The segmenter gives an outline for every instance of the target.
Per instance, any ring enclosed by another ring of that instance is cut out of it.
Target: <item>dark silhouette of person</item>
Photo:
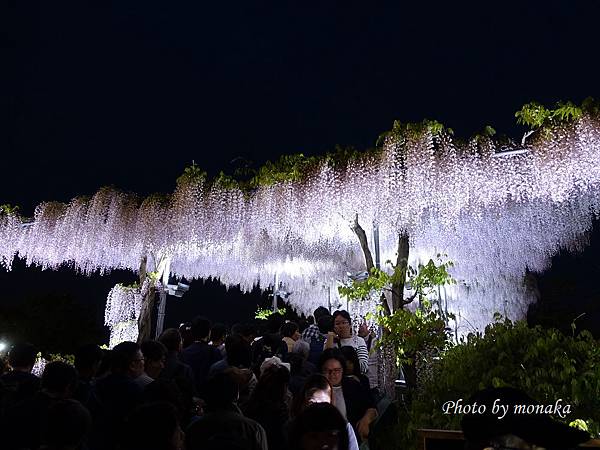
[[[313,404],[304,409],[292,422],[289,436],[290,450],[318,450],[326,448],[332,450],[348,450],[348,435],[346,429],[346,422],[336,407],[327,402]]]
[[[243,416],[236,403],[239,395],[239,388],[235,373],[237,369],[229,368],[208,379],[206,385],[205,406],[206,414],[190,425],[186,431],[186,438],[187,450],[204,450],[208,448],[223,449],[266,450],[268,449],[266,432],[260,424],[253,420]]]
[[[209,320],[203,317],[197,317],[192,321],[191,330],[194,341],[181,352],[180,357],[181,361],[189,365],[194,373],[195,388],[199,395],[203,398],[203,386],[206,380],[210,366],[223,358],[218,349],[208,344],[208,340],[210,332],[211,324]]]

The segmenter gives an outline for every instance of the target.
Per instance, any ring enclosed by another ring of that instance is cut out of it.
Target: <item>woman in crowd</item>
[[[253,392],[243,411],[246,417],[253,419],[261,425],[266,431],[268,442],[268,448],[277,449],[285,448],[286,438],[284,432],[284,424],[289,420],[288,386],[290,375],[289,369],[281,365],[274,364],[264,369]]]
[[[350,346],[356,349],[360,367],[360,373],[367,374],[369,367],[369,355],[366,344],[363,338],[352,333],[352,324],[350,316],[348,312],[344,310],[338,310],[333,313],[333,320],[334,328],[333,332],[328,332],[326,341],[324,347],[325,349],[338,348],[345,346]]]
[[[298,340],[301,336],[298,325],[295,322],[287,321],[282,325],[281,330],[282,340],[286,343],[288,352],[288,354],[292,352],[294,345]]]
[[[359,382],[365,389],[370,390],[369,378],[365,375],[360,372],[360,369],[358,357],[356,349],[350,346],[343,346],[340,350],[342,354],[346,360],[346,364],[344,368],[344,373],[346,377],[350,377],[355,380]]]
[[[353,426],[359,441],[368,439],[369,431],[370,424],[377,418],[377,412],[375,404],[369,390],[351,377],[344,377],[344,371],[346,364],[346,360],[338,349],[328,349],[323,352],[319,361],[319,372],[327,378],[332,387],[333,391],[334,404],[346,420]]]

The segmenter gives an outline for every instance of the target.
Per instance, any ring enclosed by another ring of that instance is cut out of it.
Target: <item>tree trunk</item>
[[[369,248],[366,234],[364,230],[360,225],[358,221],[358,213],[355,218],[354,223],[352,226],[352,229],[357,236],[359,240],[365,259],[366,269],[369,274],[374,265],[372,254]]]
[[[395,272],[402,276],[395,277],[392,286],[392,306],[394,312],[404,307],[404,289],[406,278],[408,264],[409,248],[409,237],[407,233],[403,232],[398,235],[397,259]]]
[[[142,300],[141,308],[138,319],[138,335],[137,342],[140,343],[151,338],[152,317],[155,301],[155,289],[153,283],[149,287]],[[140,286],[143,286],[145,280],[147,275],[147,258],[145,255],[141,261],[139,273],[140,273]]]

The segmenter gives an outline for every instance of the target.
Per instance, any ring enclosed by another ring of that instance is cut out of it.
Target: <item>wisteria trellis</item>
[[[526,146],[526,150],[498,158],[496,154],[524,148],[517,144],[501,147],[489,138],[460,144],[444,133],[436,137],[430,131],[407,141],[388,136],[382,155],[336,167],[324,162],[302,182],[289,182],[260,187],[250,195],[197,180],[180,183],[166,202],[152,197],[141,202],[134,196],[104,187],[90,199],[76,198],[68,204],[44,203],[37,206],[33,223],[23,227],[19,218],[7,214],[0,218],[0,263],[10,269],[15,255],[48,269],[68,263],[84,273],[104,272],[119,268],[137,271],[143,255],[158,255],[170,257],[172,275],[189,279],[213,277],[230,286],[239,284],[244,291],[256,285],[268,290],[276,273],[288,291],[294,292],[288,300],[300,311],[311,312],[317,305],[326,304],[328,292],[337,297],[336,283],[348,272],[364,270],[363,255],[350,225],[356,214],[369,236],[373,223],[378,224],[383,261],[394,259],[398,232],[405,231],[410,235],[412,265],[441,252],[455,263],[452,274],[460,282],[446,293],[449,310],[457,315],[457,327],[465,331],[484,328],[496,310],[512,318],[521,318],[533,299],[522,281],[527,270],[541,271],[547,268],[551,258],[560,248],[579,249],[586,243],[586,234],[599,210],[600,164],[600,122],[586,115],[573,123],[553,128],[550,135]]]

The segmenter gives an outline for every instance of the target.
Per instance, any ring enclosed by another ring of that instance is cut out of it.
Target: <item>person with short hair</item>
[[[43,444],[40,450],[82,450],[86,449],[84,443],[91,427],[92,422],[90,413],[80,402],[73,399],[65,399],[55,402],[48,410],[47,426],[42,440]]]
[[[60,400],[70,398],[75,388],[77,379],[77,373],[74,367],[62,361],[52,361],[45,366],[41,381],[41,390],[35,393],[33,397],[27,399],[7,410],[2,424],[4,428],[3,439],[3,448],[8,450],[26,448],[37,449],[42,442],[42,438],[46,431],[50,407]]]
[[[224,345],[227,334],[227,327],[221,323],[217,323],[212,326],[210,333],[210,338],[209,345],[211,345],[218,349],[221,353],[222,357],[225,357],[225,345]]]
[[[72,397],[84,404],[88,402],[96,375],[97,374],[104,356],[103,350],[97,344],[90,344],[79,347],[74,354],[74,363],[78,376],[77,386]]]
[[[186,431],[186,443],[187,450],[204,450],[208,448],[237,448],[249,450],[267,450],[267,436],[262,426],[252,419],[244,417],[237,405],[237,401],[239,394],[239,387],[235,368],[230,368],[216,374],[208,379],[206,385],[205,406],[206,414],[191,424]]]
[[[163,331],[158,340],[167,348],[167,353],[164,367],[159,376],[161,378],[167,379],[184,378],[194,385],[194,375],[190,366],[179,360],[179,355],[183,347],[183,341],[179,330],[174,328],[170,328]]]
[[[21,402],[29,398],[33,397],[40,387],[40,379],[35,375],[31,373],[36,361],[37,355],[37,350],[32,344],[26,343],[16,343],[10,350],[8,356],[8,363],[12,370],[5,373],[0,377],[0,381],[2,384],[2,391],[0,395],[0,410],[8,408]]]
[[[161,342],[152,340],[142,342],[141,346],[141,350],[144,357],[144,372],[134,380],[142,389],[158,378],[165,365],[167,349]]]
[[[305,450],[324,449],[349,450],[348,435],[346,431],[346,422],[337,409],[331,404],[325,402],[312,404],[305,409],[296,417],[291,425],[291,429],[289,437],[290,446],[291,450]]]
[[[144,372],[144,357],[138,344],[134,342],[126,341],[115,346],[111,351],[110,359],[111,365],[110,374],[96,382],[87,405],[93,418],[93,423],[90,442],[90,449],[95,450],[111,450],[116,448],[117,443],[120,439],[125,418],[141,401],[142,389],[134,380]]]
[[[192,321],[191,330],[194,341],[180,353],[180,357],[183,362],[189,365],[194,373],[195,387],[201,397],[203,393],[203,386],[206,380],[210,366],[223,358],[218,349],[208,344],[208,339],[210,334],[211,322],[204,317],[198,316]]]
[[[140,406],[133,410],[126,420],[125,425],[126,430],[121,439],[123,449],[132,450],[181,450],[184,446],[185,436],[180,424],[177,412],[173,405],[167,402],[151,402]]]

